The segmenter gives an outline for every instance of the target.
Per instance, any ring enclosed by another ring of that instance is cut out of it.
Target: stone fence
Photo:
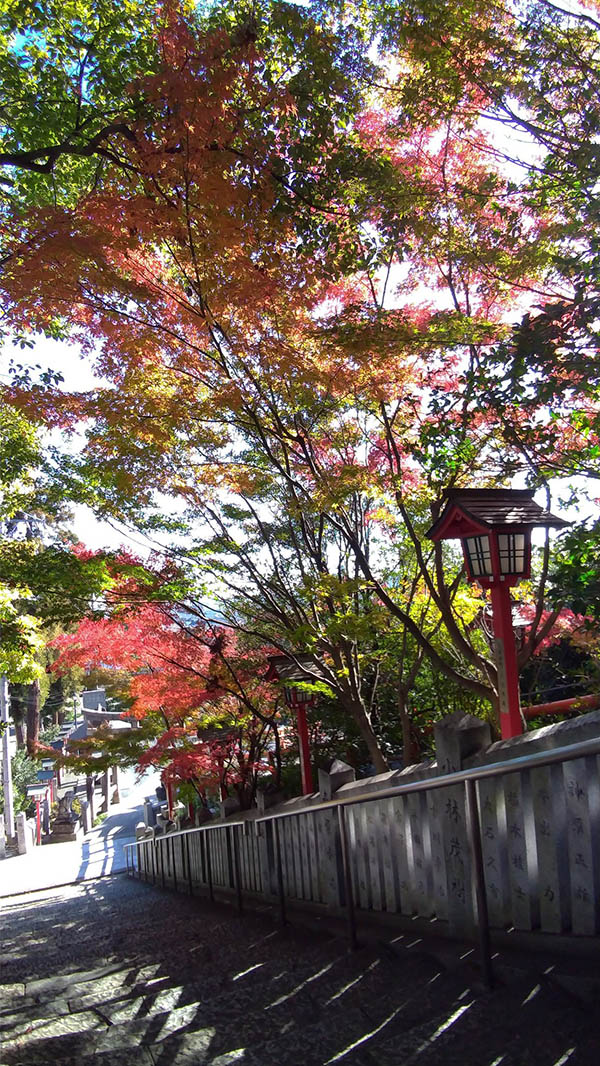
[[[469,843],[467,836],[464,787],[458,785],[378,799],[381,790],[432,778],[454,771],[500,763],[508,767],[513,759],[600,737],[599,711],[491,745],[488,725],[470,716],[452,715],[436,724],[436,761],[355,782],[348,768],[334,765],[330,774],[319,774],[320,792],[241,819],[238,815],[200,829],[158,836],[150,829],[136,847],[136,867],[142,877],[187,891],[224,889],[271,899],[282,891],[286,898],[339,911],[346,903],[337,809],[311,810],[311,806],[329,799],[364,797],[365,802],[345,808],[354,902],[358,910],[440,919],[455,936],[472,929],[477,917],[472,893]],[[483,860],[491,927],[586,935],[600,933],[600,781],[598,756],[588,756],[545,767],[524,769],[478,782]],[[271,821],[270,815],[292,811],[295,816]],[[279,884],[279,854],[283,884]]]

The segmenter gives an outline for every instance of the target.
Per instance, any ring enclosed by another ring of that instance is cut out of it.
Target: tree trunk
[[[372,726],[370,717],[361,702],[348,700],[348,702],[342,701],[352,715],[355,721],[368,750],[370,758],[374,766],[376,773],[386,773],[389,769],[388,762],[380,748],[378,740]]]
[[[15,729],[16,745],[18,750],[25,748],[25,735],[24,720],[22,716],[16,717],[13,715]]]
[[[39,741],[40,723],[40,685],[37,679],[27,686],[27,750],[30,755],[34,754]]]
[[[9,686],[10,702],[10,713],[14,723],[17,749],[19,750],[25,747],[25,723],[26,701],[26,686],[22,684],[11,683]]]
[[[397,704],[402,727],[403,749],[403,763],[404,767],[412,765],[420,761],[420,749],[406,705],[406,699],[404,689],[398,688]]]

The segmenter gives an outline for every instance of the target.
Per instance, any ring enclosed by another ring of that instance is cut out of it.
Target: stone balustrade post
[[[95,818],[94,799],[94,778],[91,774],[86,777],[86,799],[88,804],[90,821],[93,826],[94,816]]]
[[[16,816],[17,844],[18,855],[27,854],[33,849],[33,841],[31,831],[27,823],[27,819],[24,812],[19,812]]]
[[[115,805],[120,802],[119,779],[119,769],[118,765],[113,765],[111,772],[111,782],[113,789],[111,800],[111,804]]]
[[[328,771],[319,768],[318,773],[318,784],[319,798],[321,802],[326,802],[332,799],[334,795],[342,785],[356,781],[356,774],[353,768],[341,760],[334,759]]]
[[[439,791],[435,798],[435,814],[440,830],[446,873],[447,914],[450,931],[457,934],[469,933],[476,919],[471,880],[471,855],[466,823],[464,786],[458,785]],[[438,773],[445,774],[459,771],[464,768],[466,760],[490,746],[491,734],[489,724],[471,715],[456,712],[436,722],[434,728]]]
[[[81,800],[81,821],[83,828],[84,834],[88,834],[91,830],[93,825],[92,816],[92,812],[90,804],[87,800]]]
[[[110,768],[104,771],[102,778],[102,801],[100,813],[108,813],[110,802]]]
[[[147,828],[153,828],[156,824],[156,810],[150,799],[144,799],[144,822]]]

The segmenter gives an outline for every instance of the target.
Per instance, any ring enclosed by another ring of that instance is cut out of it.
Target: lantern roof
[[[445,494],[446,504],[440,516],[427,532],[426,536],[435,541],[458,538],[481,534],[497,529],[547,527],[561,528],[570,525],[566,520],[552,514],[534,501],[534,490],[524,489],[467,489],[451,489]]]
[[[315,680],[315,676],[325,679],[324,673],[320,665],[313,655],[307,654],[296,655],[292,658],[284,654],[268,656],[269,666],[264,680],[272,681],[296,682],[300,681]]]

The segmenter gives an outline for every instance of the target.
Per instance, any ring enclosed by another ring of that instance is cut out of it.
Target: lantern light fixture
[[[490,590],[493,619],[493,640],[498,672],[498,694],[503,739],[518,735],[524,730],[520,709],[517,652],[509,588],[531,574],[531,533],[535,527],[563,527],[569,524],[535,502],[533,490],[499,489],[452,489],[445,494],[445,505],[438,519],[426,533],[431,540],[461,539],[467,575],[470,580]]]
[[[269,667],[264,680],[283,682],[284,699],[288,707],[296,712],[296,716],[303,795],[313,794],[313,783],[310,756],[310,748],[306,710],[316,702],[316,695],[297,683],[319,680],[325,676],[317,658],[311,655],[297,655],[292,657],[285,655],[273,655],[269,657]]]

